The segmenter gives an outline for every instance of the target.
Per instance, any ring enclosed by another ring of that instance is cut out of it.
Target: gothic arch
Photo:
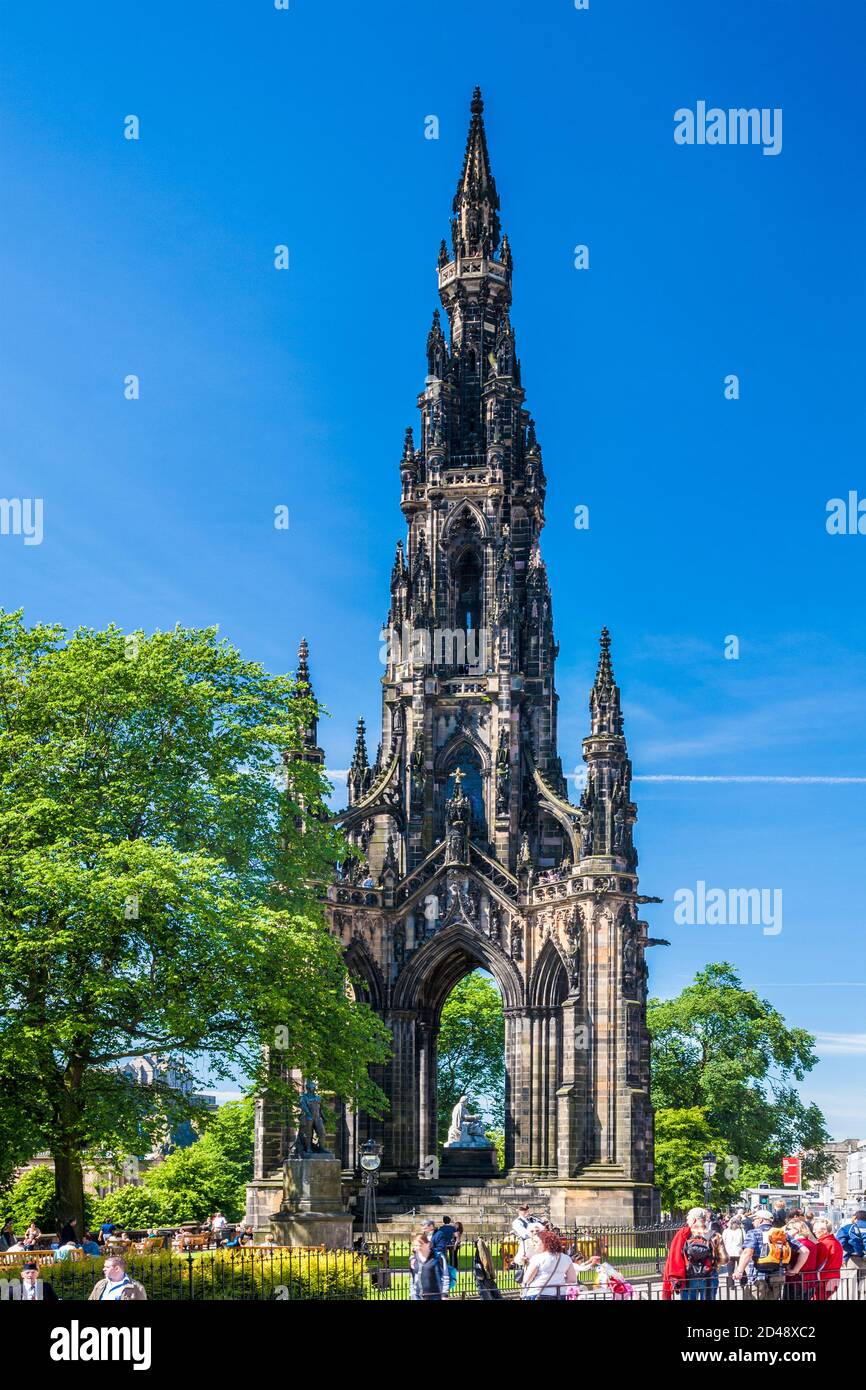
[[[568,995],[568,981],[563,959],[552,938],[548,938],[537,957],[529,983],[529,998],[531,1006],[548,1008],[560,1006]]]
[[[354,937],[343,954],[347,971],[354,981],[362,987],[361,1001],[370,1005],[377,1013],[384,1008],[385,1000],[384,982],[378,966],[372,957],[364,942]],[[360,996],[356,988],[356,998]]]
[[[447,516],[442,529],[441,538],[443,544],[450,543],[452,531],[461,526],[470,517],[477,524],[479,541],[486,542],[490,537],[489,523],[482,509],[473,501],[469,499],[462,499],[460,503],[456,504]]]
[[[399,976],[394,986],[392,1004],[395,1010],[420,1010],[436,1021],[448,995],[457,983],[474,968],[487,969],[493,976],[499,988],[505,1009],[522,1007],[523,1001],[523,981],[513,962],[471,927],[458,923],[439,932],[414,953],[409,963]]]
[[[481,768],[482,775],[485,779],[490,771],[491,763],[489,749],[466,729],[458,729],[438,752],[434,761],[434,775],[438,781],[443,778],[450,765],[457,761],[464,750],[477,759]]]

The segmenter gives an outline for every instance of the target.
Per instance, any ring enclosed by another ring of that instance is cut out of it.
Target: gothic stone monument
[[[583,752],[587,782],[576,804],[569,797],[558,748],[552,599],[541,549],[546,481],[535,425],[527,409],[511,314],[512,252],[500,229],[498,196],[489,161],[480,93],[475,91],[463,166],[453,204],[450,251],[443,240],[438,257],[438,290],[449,328],[447,338],[437,310],[428,337],[418,440],[407,430],[398,471],[407,535],[397,543],[390,584],[388,661],[382,683],[381,745],[371,766],[360,720],[341,823],[361,856],[361,867],[346,866],[326,892],[331,929],[343,944],[356,991],[391,1027],[394,1057],[376,1076],[391,1100],[385,1121],[343,1111],[339,1142],[342,1165],[355,1170],[362,1141],[373,1136],[383,1144],[383,1169],[410,1178],[437,1152],[436,1048],[441,1009],[455,983],[477,966],[492,973],[503,996],[506,1028],[506,1167],[515,1181],[531,1180],[548,1189],[553,1220],[647,1221],[658,1212],[653,1173],[645,949],[651,946],[638,892],[631,773],[607,629],[603,630]],[[264,1185],[286,1133],[264,1097],[257,1126],[256,1177]],[[322,763],[315,723],[308,731],[306,758]],[[302,644],[297,678],[309,686],[306,644]],[[586,586],[595,598],[603,597],[603,574]]]

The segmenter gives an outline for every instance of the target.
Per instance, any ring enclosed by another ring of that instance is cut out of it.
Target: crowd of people
[[[788,1210],[783,1202],[746,1213],[738,1213],[726,1218],[703,1207],[692,1207],[670,1245],[663,1273],[663,1299],[714,1301],[724,1280],[728,1290],[750,1300],[826,1301],[836,1295],[845,1263],[853,1270],[858,1284],[866,1280],[866,1211],[860,1210],[834,1234],[832,1221],[805,1209]]]
[[[158,1241],[175,1250],[182,1250],[192,1235],[209,1247],[228,1249],[252,1245],[255,1239],[252,1226],[229,1223],[222,1211],[217,1211],[192,1231],[188,1228],[150,1228],[137,1240],[107,1219],[97,1230],[86,1230],[79,1236],[77,1218],[72,1218],[64,1223],[55,1238],[45,1237],[36,1222],[31,1221],[22,1236],[16,1236],[12,1218],[7,1216],[0,1230],[0,1253],[29,1253],[44,1249],[52,1250],[55,1260],[68,1259],[75,1251],[85,1256],[103,1256],[111,1246],[113,1253],[123,1253],[123,1247],[131,1249],[146,1242]],[[274,1242],[266,1239],[265,1244]]]
[[[616,1298],[630,1298],[633,1289],[598,1253],[585,1258],[569,1249],[565,1237],[545,1218],[533,1216],[529,1206],[521,1206],[512,1226],[515,1250],[510,1263],[514,1278],[521,1288],[521,1299],[528,1301],[553,1298],[575,1298],[580,1296],[579,1274],[594,1270],[600,1284]],[[456,1287],[458,1255],[463,1238],[463,1227],[445,1215],[440,1225],[428,1219],[413,1240],[410,1261],[410,1296],[411,1300],[440,1301],[448,1297]]]
[[[664,1265],[662,1299],[714,1300],[723,1286],[728,1296],[756,1300],[826,1301],[835,1297],[847,1265],[866,1297],[866,1211],[860,1210],[834,1233],[832,1221],[809,1210],[787,1209],[782,1202],[770,1207],[724,1216],[699,1206],[691,1209],[671,1242]],[[593,1272],[596,1286],[615,1300],[631,1299],[636,1289],[600,1253],[584,1254],[545,1218],[533,1216],[528,1206],[521,1206],[512,1225],[515,1249],[510,1265],[523,1301],[581,1297],[580,1275]],[[413,1240],[410,1263],[411,1299],[440,1301],[452,1294],[457,1282],[457,1255],[463,1235],[462,1228],[445,1217],[440,1225],[428,1219]]]

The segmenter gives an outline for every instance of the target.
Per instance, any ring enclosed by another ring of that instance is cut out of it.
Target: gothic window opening
[[[483,569],[481,558],[473,548],[463,552],[457,563],[455,574],[455,600],[456,604],[455,625],[467,632],[476,632],[482,625],[482,614],[483,600],[482,591]]]

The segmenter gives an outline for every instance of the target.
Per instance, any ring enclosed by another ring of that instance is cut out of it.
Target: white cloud
[[[818,1051],[823,1055],[856,1056],[866,1055],[866,1033],[827,1033],[821,1032],[816,1035]]]

